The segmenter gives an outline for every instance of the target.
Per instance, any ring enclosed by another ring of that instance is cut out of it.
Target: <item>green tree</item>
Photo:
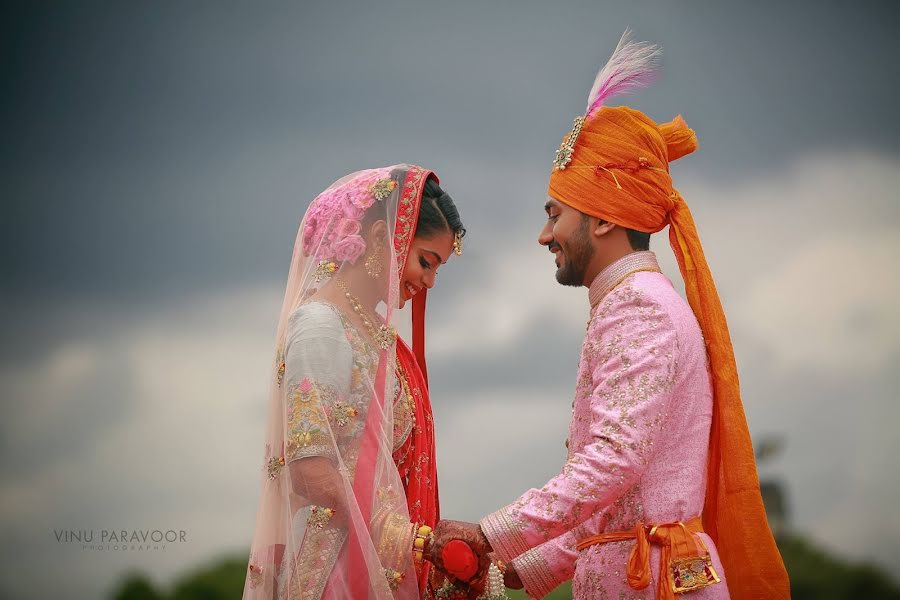
[[[874,600],[900,600],[900,588],[883,572],[870,564],[853,564],[839,559],[814,546],[807,540],[798,536],[785,536],[778,543],[791,580],[791,591],[793,600],[837,600],[863,598]]]
[[[163,595],[158,591],[147,577],[139,573],[129,573],[123,579],[116,590],[111,597],[114,600],[163,600]]]
[[[172,600],[233,600],[241,597],[245,579],[246,558],[226,558],[211,565],[190,573],[175,582]]]

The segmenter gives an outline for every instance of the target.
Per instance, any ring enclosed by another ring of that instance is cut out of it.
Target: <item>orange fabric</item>
[[[702,539],[698,545],[695,534],[703,531],[702,521],[699,516],[685,523],[669,523],[649,527],[639,521],[634,530],[604,533],[581,540],[575,547],[580,551],[593,545],[635,539],[635,544],[630,553],[626,571],[628,582],[631,588],[639,590],[646,588],[650,583],[651,578],[650,559],[650,542],[660,546],[659,573],[656,596],[657,600],[673,600],[675,596],[668,577],[668,570],[671,560],[701,557],[707,554],[706,550],[702,545]]]
[[[738,376],[728,327],[716,288],[689,208],[672,184],[668,163],[697,149],[697,137],[680,116],[669,123],[658,125],[642,113],[627,107],[603,107],[585,122],[575,144],[571,162],[564,169],[551,172],[548,195],[580,211],[630,229],[654,233],[669,225],[669,240],[684,279],[687,297],[704,335],[711,367],[714,397],[703,526],[718,548],[732,597],[738,600],[790,598],[788,575],[769,528],[761,496],[751,439],[740,395]]]

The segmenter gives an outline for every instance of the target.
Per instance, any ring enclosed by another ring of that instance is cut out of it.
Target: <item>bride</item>
[[[261,496],[243,595],[244,599],[416,598],[433,596],[427,559],[429,535],[439,516],[434,433],[424,357],[425,293],[434,286],[437,271],[453,254],[460,255],[464,229],[452,199],[440,188],[433,172],[410,164],[356,172],[335,182],[310,204],[297,235],[276,337],[277,347],[271,380]],[[412,301],[413,350],[394,332],[398,309]]]

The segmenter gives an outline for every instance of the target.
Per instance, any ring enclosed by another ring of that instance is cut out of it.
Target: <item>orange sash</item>
[[[639,521],[634,530],[602,533],[582,540],[575,547],[580,551],[594,545],[636,539],[635,544],[630,553],[627,565],[627,579],[631,588],[640,590],[646,588],[651,581],[650,558],[650,543],[660,546],[659,577],[656,596],[657,600],[674,600],[675,594],[705,587],[721,581],[712,566],[710,555],[701,537],[695,535],[703,531],[702,519],[696,516],[686,523],[678,522],[647,526]]]

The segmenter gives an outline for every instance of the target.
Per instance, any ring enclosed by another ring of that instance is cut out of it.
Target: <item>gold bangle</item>
[[[414,562],[417,564],[421,564],[424,560],[424,552],[429,540],[432,535],[432,527],[423,524],[417,527],[413,544],[413,552]]]

